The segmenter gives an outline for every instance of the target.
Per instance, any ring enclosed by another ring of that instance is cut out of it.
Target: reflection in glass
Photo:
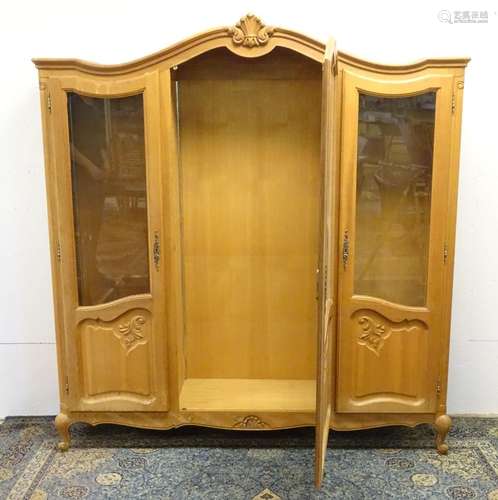
[[[382,97],[360,94],[357,171],[356,218],[354,281],[354,294],[371,296],[410,306],[424,306],[426,301],[433,151],[435,108],[435,92],[429,92],[421,95],[397,98]]]
[[[142,95],[111,99],[95,98],[69,93],[68,98],[72,175],[79,299],[80,305],[90,305],[103,303],[133,294],[147,293],[149,289],[146,183],[144,133],[143,100]]]

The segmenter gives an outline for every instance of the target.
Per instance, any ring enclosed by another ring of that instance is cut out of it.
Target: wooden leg
[[[60,436],[61,440],[57,445],[59,450],[64,451],[68,451],[70,444],[70,437],[69,428],[71,424],[70,418],[64,413],[61,413],[56,416],[55,421],[55,426]]]
[[[446,437],[450,429],[452,423],[451,418],[447,415],[441,415],[436,418],[434,426],[437,433],[436,438],[436,444],[437,450],[439,454],[447,454],[448,450],[448,446],[445,442]]]

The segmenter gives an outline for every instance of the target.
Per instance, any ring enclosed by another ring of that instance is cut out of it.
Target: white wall
[[[184,0],[179,2],[122,0],[71,2],[67,0],[21,1],[3,3],[0,24],[0,41],[2,65],[0,81],[0,319],[0,415],[53,414],[58,411],[53,320],[37,74],[30,57],[75,57],[103,63],[124,62],[156,51],[200,31],[216,26],[232,24],[248,11],[256,12],[266,23],[295,29],[323,41],[333,34],[341,50],[375,61],[401,63],[433,56],[471,56],[465,87],[454,301],[450,368],[449,411],[453,413],[498,413],[498,329],[496,325],[498,273],[498,118],[497,81],[498,17],[491,2],[480,2],[478,8],[489,12],[489,24],[472,25],[444,24],[438,21],[437,14],[441,9],[470,10],[475,2],[397,2],[392,4],[379,0],[367,3],[308,0],[304,2],[274,1],[239,1],[207,2]]]

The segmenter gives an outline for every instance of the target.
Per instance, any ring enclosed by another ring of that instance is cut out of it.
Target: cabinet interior
[[[315,407],[317,324],[316,275],[320,245],[321,179],[320,147],[321,125],[321,65],[288,49],[277,48],[267,55],[253,59],[238,57],[224,48],[209,51],[186,62],[174,70],[178,148],[184,329],[180,343],[184,367],[184,378],[180,385],[180,408],[190,410],[238,410],[313,411]]]

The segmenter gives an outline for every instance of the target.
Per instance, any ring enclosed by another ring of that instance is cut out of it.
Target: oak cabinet
[[[76,60],[34,59],[39,72],[44,136],[60,386],[61,412],[56,419],[63,450],[69,446],[69,427],[73,422],[110,423],[165,429],[190,424],[239,429],[273,429],[316,425],[316,482],[320,484],[329,429],[344,430],[399,424],[435,423],[438,451],[447,452],[444,440],[451,422],[445,413],[459,145],[464,69],[469,59],[432,59],[405,66],[389,66],[366,62],[336,50],[333,39],[326,45],[289,30],[267,26],[250,14],[233,27],[209,31],[146,58],[120,65],[104,66]]]

